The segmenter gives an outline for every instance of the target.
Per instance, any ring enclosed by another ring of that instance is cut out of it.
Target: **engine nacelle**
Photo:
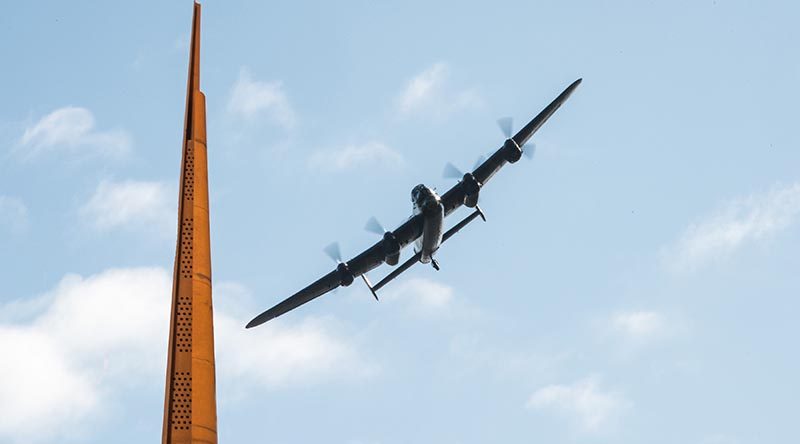
[[[337,267],[337,271],[340,279],[340,286],[349,286],[354,280],[354,276],[350,271],[349,266],[345,263],[339,263]]]
[[[502,149],[503,151],[504,159],[508,162],[512,164],[516,162],[521,158],[522,154],[522,150],[513,139],[510,138],[505,141]]]
[[[478,203],[479,196],[480,192],[481,184],[471,173],[466,173],[463,177],[461,186],[464,192],[464,205],[473,209]]]
[[[470,195],[465,195],[464,204],[466,206],[470,208],[474,208],[478,205],[479,196],[476,192],[476,194]]]
[[[382,245],[385,261],[389,265],[394,266],[399,262],[400,252],[400,245],[396,238],[392,232],[385,232],[383,238]]]

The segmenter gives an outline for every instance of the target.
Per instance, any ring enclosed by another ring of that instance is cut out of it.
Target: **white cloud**
[[[164,290],[170,286],[167,274],[161,269],[136,269],[132,270],[111,270],[85,279],[75,275],[67,275],[52,292],[39,297],[46,308],[31,318],[0,323],[0,346],[5,356],[0,374],[0,439],[19,442],[46,440],[64,433],[65,429],[100,413],[100,406],[105,395],[127,380],[139,378],[164,366],[166,346],[167,308],[163,300]],[[23,318],[31,316],[26,310],[18,314]],[[12,305],[1,310],[7,312]]]
[[[317,151],[311,154],[308,163],[310,168],[323,171],[343,171],[358,168],[372,166],[381,166],[389,168],[397,168],[404,165],[404,160],[401,154],[384,144],[379,142],[371,142],[359,145],[347,145],[340,149],[335,150]]]
[[[800,212],[800,182],[786,187],[777,187],[766,193],[752,195],[729,201],[703,221],[690,225],[675,245],[665,249],[664,254],[667,265],[673,271],[692,271],[708,263],[723,259],[745,245],[766,239],[793,224]]]
[[[91,377],[75,369],[52,336],[23,328],[0,327],[0,348],[6,356],[0,370],[0,439],[21,442],[57,436],[58,427],[78,421],[87,416],[98,405],[98,394]]]
[[[333,320],[307,318],[296,324],[289,324],[276,320],[255,329],[244,330],[246,320],[218,314],[215,318],[215,326],[218,336],[218,372],[228,379],[227,384],[234,387],[237,392],[254,386],[270,389],[285,388],[300,385],[316,384],[336,379],[351,379],[360,380],[371,376],[376,370],[375,366],[364,361],[354,346],[349,343]]]
[[[396,101],[399,114],[403,116],[420,113],[443,117],[455,111],[476,106],[481,103],[480,97],[474,90],[470,89],[455,91],[447,83],[450,69],[446,63],[438,62],[410,80]]]
[[[0,370],[0,441],[25,443],[50,440],[77,426],[88,428],[108,412],[106,406],[129,388],[163,391],[172,274],[161,268],[110,269],[87,278],[69,274],[51,291],[37,298],[37,304],[10,303],[0,307],[0,349],[5,352]],[[253,330],[243,330],[247,318],[218,308],[215,313],[218,379],[221,387],[233,386],[248,394],[255,388],[281,388],[365,376],[375,368],[364,361],[348,338],[332,320],[307,319],[297,324],[276,322]],[[222,284],[222,291],[244,292],[237,284]]]
[[[155,229],[160,234],[166,235],[175,234],[177,219],[177,193],[172,193],[166,184],[159,182],[135,181],[125,181],[119,182],[101,181],[90,199],[79,210],[80,216],[98,230],[105,231],[121,228]]]
[[[100,131],[95,128],[95,120],[93,114],[86,108],[69,106],[58,109],[43,117],[32,126],[26,128],[17,148],[27,159],[50,153],[62,152],[72,155],[82,157],[102,156],[106,157],[119,158],[123,157],[129,153],[131,146],[131,136],[126,132],[120,129]]]
[[[414,278],[398,283],[393,287],[388,288],[381,297],[388,302],[404,303],[414,314],[426,316],[445,313],[451,309],[454,298],[452,288],[443,284],[431,280],[420,278]]]
[[[537,390],[532,394],[527,403],[528,408],[539,410],[551,410],[566,417],[577,424],[582,431],[595,433],[603,431],[614,425],[621,413],[632,404],[620,394],[615,392],[601,390],[595,377],[591,377],[566,385],[548,385]]]
[[[610,323],[613,330],[622,334],[628,339],[636,341],[643,341],[657,336],[664,333],[666,327],[666,323],[663,315],[653,311],[642,311],[631,311],[615,313],[611,318]]]
[[[426,104],[433,97],[439,94],[447,74],[447,66],[441,62],[435,64],[416,76],[410,81],[401,95],[398,104],[401,112],[406,113]]]
[[[267,115],[273,122],[287,129],[293,128],[296,123],[295,113],[290,104],[281,82],[277,81],[269,82],[254,80],[248,68],[242,67],[238,78],[231,91],[227,106],[228,112],[232,115],[251,121],[260,115]]]
[[[0,195],[0,228],[4,228],[15,234],[23,232],[27,229],[28,221],[28,211],[26,206],[22,200],[18,198]]]
[[[377,368],[362,357],[352,337],[343,326],[332,318],[319,318],[307,317],[295,322],[277,319],[253,329],[245,329],[244,325],[258,312],[252,296],[245,286],[233,282],[215,283],[215,322],[217,369],[218,375],[226,375],[221,381],[220,389],[228,391],[227,395],[237,397],[251,392],[254,387],[273,390],[324,383],[336,380],[361,380],[374,374]]]

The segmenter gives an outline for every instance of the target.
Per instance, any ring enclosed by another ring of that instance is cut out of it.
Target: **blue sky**
[[[203,10],[201,86],[207,96],[220,442],[340,443],[639,442],[716,444],[797,441],[799,303],[800,137],[795,129],[800,100],[797,7],[791,2],[491,2],[342,2],[298,5],[209,0]],[[3,97],[0,112],[0,340],[0,443],[156,442],[161,434],[168,302],[172,267],[191,2],[181,2],[15,2],[0,17]],[[419,182],[444,190],[453,183],[440,177],[447,160],[464,169],[503,142],[495,119],[512,115],[522,125],[579,76],[584,84],[535,137],[537,157],[502,170],[480,196],[489,222],[472,224],[440,251],[441,272],[417,266],[385,290],[380,304],[358,282],[255,330],[241,329],[248,320],[333,267],[321,248],[337,239],[348,258],[376,242],[362,227],[371,215],[393,228],[410,214],[409,190]]]

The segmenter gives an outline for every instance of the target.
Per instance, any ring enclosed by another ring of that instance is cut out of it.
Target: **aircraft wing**
[[[293,295],[257,316],[247,324],[246,328],[255,327],[298,307],[342,285],[344,280],[348,286],[352,281],[346,274],[350,274],[354,279],[382,264],[385,258],[385,254],[381,240],[349,261],[341,264],[332,271]],[[421,235],[423,223],[422,215],[416,215],[402,224],[393,232],[400,245],[401,249],[415,240]]]
[[[382,240],[349,261],[339,264],[336,269],[306,287],[268,310],[262,313],[248,323],[246,328],[254,327],[296,308],[342,285],[348,285],[356,278],[381,265],[386,257]],[[580,78],[569,86],[552,102],[501,147],[471,173],[481,188],[509,159],[509,148],[516,153],[516,157],[511,157],[511,162],[518,161],[521,149],[530,138],[568,98],[581,82]],[[423,216],[415,215],[392,232],[401,249],[421,236],[423,228]],[[450,189],[441,198],[447,216],[464,203],[467,190],[464,180]],[[372,293],[416,262],[413,257],[373,287],[365,280]],[[476,207],[475,211],[443,235],[443,242],[478,216],[484,217],[480,209]]]
[[[353,276],[357,277],[375,268],[383,263],[385,256],[382,241],[380,241],[373,246],[349,261],[347,263]],[[401,250],[406,246],[414,241],[422,235],[423,225],[423,217],[420,215],[414,215],[392,232],[400,245]]]
[[[472,174],[482,187],[498,171],[508,162],[505,151],[507,142],[512,141],[517,147],[522,148],[533,135],[560,107],[570,96],[582,81],[582,79],[578,79],[571,84],[555,99],[528,123],[515,135],[474,170]],[[464,192],[462,182],[460,182],[441,197],[445,207],[445,215],[449,214],[460,206],[464,199]]]
[[[334,270],[278,304],[258,315],[247,324],[246,328],[254,327],[296,308],[340,286],[340,277],[338,271]]]

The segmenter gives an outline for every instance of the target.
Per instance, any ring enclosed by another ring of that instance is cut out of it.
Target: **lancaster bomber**
[[[440,197],[434,189],[421,184],[412,189],[413,216],[393,231],[385,230],[373,217],[367,224],[367,229],[383,235],[381,240],[349,261],[343,262],[337,243],[325,248],[326,253],[338,262],[337,268],[293,295],[257,316],[247,324],[246,328],[255,327],[298,307],[340,286],[348,286],[360,276],[377,301],[377,292],[387,284],[416,263],[430,264],[439,271],[439,265],[434,256],[441,245],[456,233],[478,217],[486,221],[485,215],[478,205],[480,191],[494,174],[507,163],[515,163],[524,155],[531,156],[533,152],[533,145],[526,147],[528,140],[567,99],[583,80],[578,79],[567,87],[563,92],[511,138],[511,119],[502,119],[498,121],[507,138],[502,146],[472,171],[463,174],[451,164],[447,164],[444,172],[446,177],[461,178],[458,183]],[[365,273],[385,263],[395,267],[399,262],[401,250],[413,242],[415,254],[375,284],[371,283]],[[444,232],[444,219],[462,205],[473,208],[473,212],[448,230]]]

